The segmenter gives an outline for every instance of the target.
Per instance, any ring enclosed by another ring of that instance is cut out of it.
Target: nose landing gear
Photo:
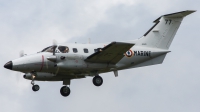
[[[32,90],[36,92],[37,91],[40,89],[39,85],[33,85],[32,88]]]
[[[39,90],[40,89],[39,85],[35,85],[34,81],[35,77],[35,75],[32,75],[32,79],[31,83],[33,86],[32,85],[32,90],[35,92]]]
[[[32,90],[35,92],[39,90],[40,89],[39,85],[35,85],[34,80],[32,80],[31,83],[33,86],[32,85]]]

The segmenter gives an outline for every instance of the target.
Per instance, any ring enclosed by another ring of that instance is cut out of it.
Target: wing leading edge
[[[89,56],[85,59],[85,61],[90,62],[97,63],[101,63],[116,64],[118,62],[124,57],[124,53],[129,50],[133,45],[134,47],[134,44],[132,43],[115,42],[114,42],[111,43],[103,48],[99,51]]]

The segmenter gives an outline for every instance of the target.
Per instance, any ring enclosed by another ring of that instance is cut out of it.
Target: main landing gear
[[[99,76],[95,76],[93,79],[93,84],[96,86],[101,86],[103,84],[103,80],[102,77]]]
[[[65,86],[61,87],[60,92],[61,95],[65,97],[69,96],[70,92],[71,92],[69,87],[66,85],[70,85],[70,79],[65,79],[67,80],[63,80],[63,85]]]
[[[65,97],[69,96],[70,92],[70,88],[67,86],[63,86],[60,90],[61,95]]]

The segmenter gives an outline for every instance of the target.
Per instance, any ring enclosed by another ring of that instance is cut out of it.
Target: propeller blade
[[[53,49],[52,47],[53,51],[53,55],[55,55],[55,50],[57,46],[57,42],[54,38],[53,40]]]
[[[19,56],[22,57],[24,56],[24,51],[22,50],[19,52]]]
[[[59,67],[58,66],[55,74],[56,75],[57,75],[59,71]]]
[[[53,41],[53,45],[55,46],[56,45],[57,47],[57,42],[54,38]]]
[[[54,45],[53,48],[53,55],[55,55],[55,52],[57,45]]]
[[[20,82],[20,78],[22,75],[22,73],[21,72],[17,72],[15,76],[15,78],[18,84]]]
[[[16,76],[16,79],[18,83],[20,79],[20,74],[19,72]]]

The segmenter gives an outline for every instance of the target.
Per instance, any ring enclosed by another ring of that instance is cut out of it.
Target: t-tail
[[[137,43],[138,46],[143,46],[152,49],[151,56],[151,58],[147,61],[134,65],[133,67],[139,67],[153,65],[157,64],[161,64],[165,58],[166,55],[169,51],[168,50],[177,31],[184,17],[196,11],[192,10],[185,10],[187,11],[176,12],[178,13],[167,14],[160,17],[154,21],[155,25],[146,32],[143,37],[138,40]]]
[[[143,37],[139,39],[139,44],[142,45],[153,48],[157,48],[166,50],[169,49],[169,48],[176,33],[184,17],[196,11],[192,10],[185,10],[187,11],[183,11],[175,13],[164,15],[160,17],[154,21],[155,25],[148,31],[145,33]]]

